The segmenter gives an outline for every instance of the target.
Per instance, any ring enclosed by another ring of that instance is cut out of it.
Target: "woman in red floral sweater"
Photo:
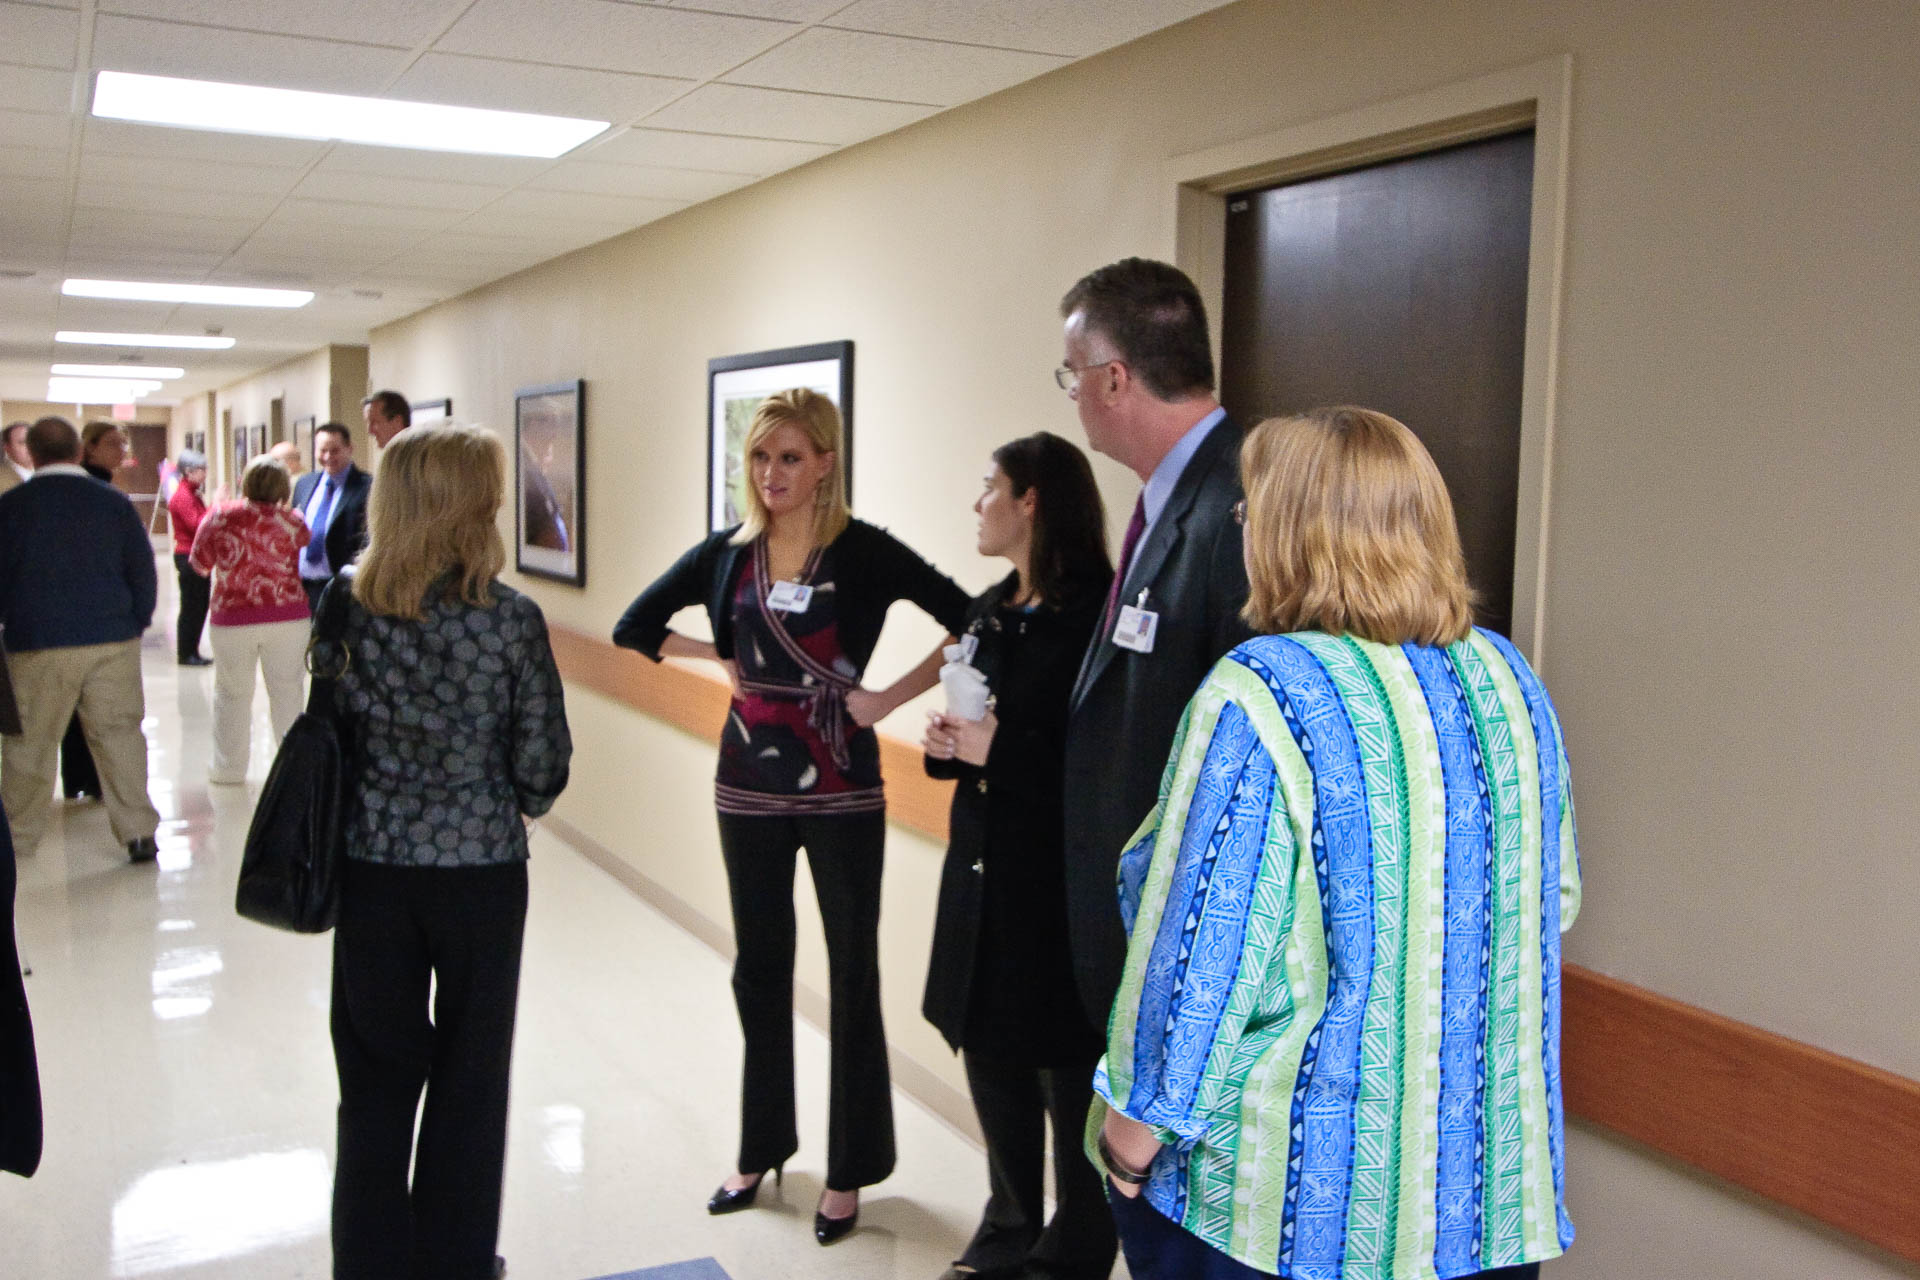
[[[266,683],[275,742],[282,738],[301,708],[310,609],[297,572],[297,556],[311,536],[302,516],[286,505],[291,489],[289,472],[278,459],[263,455],[248,464],[241,482],[242,501],[221,504],[201,522],[190,555],[192,569],[214,578],[211,600],[211,645],[215,662],[214,735],[209,782],[234,785],[244,782],[249,753],[256,662]]]

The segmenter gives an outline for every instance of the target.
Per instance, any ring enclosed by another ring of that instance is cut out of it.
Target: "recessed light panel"
[[[177,127],[461,153],[556,158],[606,130],[611,122],[514,112],[107,71],[98,75],[93,106],[94,116]]]
[[[77,331],[57,331],[54,341],[67,344],[186,349],[223,350],[233,347],[237,340],[229,337]]]
[[[68,296],[130,300],[236,306],[295,308],[307,305],[315,296],[311,291],[262,288],[80,279],[69,279],[63,282],[62,293]]]
[[[46,399],[51,403],[92,404],[119,404],[132,402],[160,389],[162,383],[149,380],[119,380],[63,377],[53,377],[48,380]]]
[[[52,375],[66,377],[149,380],[153,379],[168,380],[184,377],[184,368],[137,365],[108,365],[64,364],[53,364],[50,371]]]

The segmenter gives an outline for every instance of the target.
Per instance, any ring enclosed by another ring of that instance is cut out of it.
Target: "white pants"
[[[265,680],[275,748],[301,710],[305,694],[304,657],[310,629],[309,619],[268,623],[209,627],[210,641],[215,668],[213,747],[208,779],[213,782],[236,783],[244,780],[249,760],[256,663]]]

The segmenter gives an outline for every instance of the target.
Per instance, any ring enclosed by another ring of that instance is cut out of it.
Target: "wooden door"
[[[1322,405],[1357,404],[1398,417],[1422,438],[1447,482],[1457,511],[1469,575],[1479,595],[1479,623],[1506,634],[1511,623],[1534,134],[1529,130],[1228,198],[1222,326],[1222,400],[1242,424]]]

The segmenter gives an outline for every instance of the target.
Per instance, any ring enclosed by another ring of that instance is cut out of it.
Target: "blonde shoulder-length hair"
[[[754,450],[772,433],[785,424],[795,426],[806,436],[816,454],[832,453],[834,463],[815,491],[814,535],[818,545],[827,546],[844,531],[851,519],[846,486],[841,415],[831,398],[807,388],[796,388],[769,395],[755,410],[742,444],[745,513],[741,527],[731,540],[737,544],[748,544],[768,530],[771,518],[751,477],[751,461]]]
[[[397,435],[383,451],[368,503],[369,543],[359,559],[353,588],[355,597],[372,613],[414,620],[422,619],[429,585],[451,571],[448,595],[482,607],[492,603],[491,583],[505,564],[505,548],[495,522],[504,495],[504,449],[496,436],[480,427],[448,425],[412,428]]]
[[[1314,629],[1389,644],[1447,645],[1463,639],[1472,629],[1473,594],[1467,580],[1454,511],[1444,481],[1426,448],[1406,426],[1386,414],[1349,405],[1264,421],[1250,432],[1242,447],[1241,472],[1247,500],[1244,544],[1250,591],[1242,616],[1255,630],[1272,633]]]

